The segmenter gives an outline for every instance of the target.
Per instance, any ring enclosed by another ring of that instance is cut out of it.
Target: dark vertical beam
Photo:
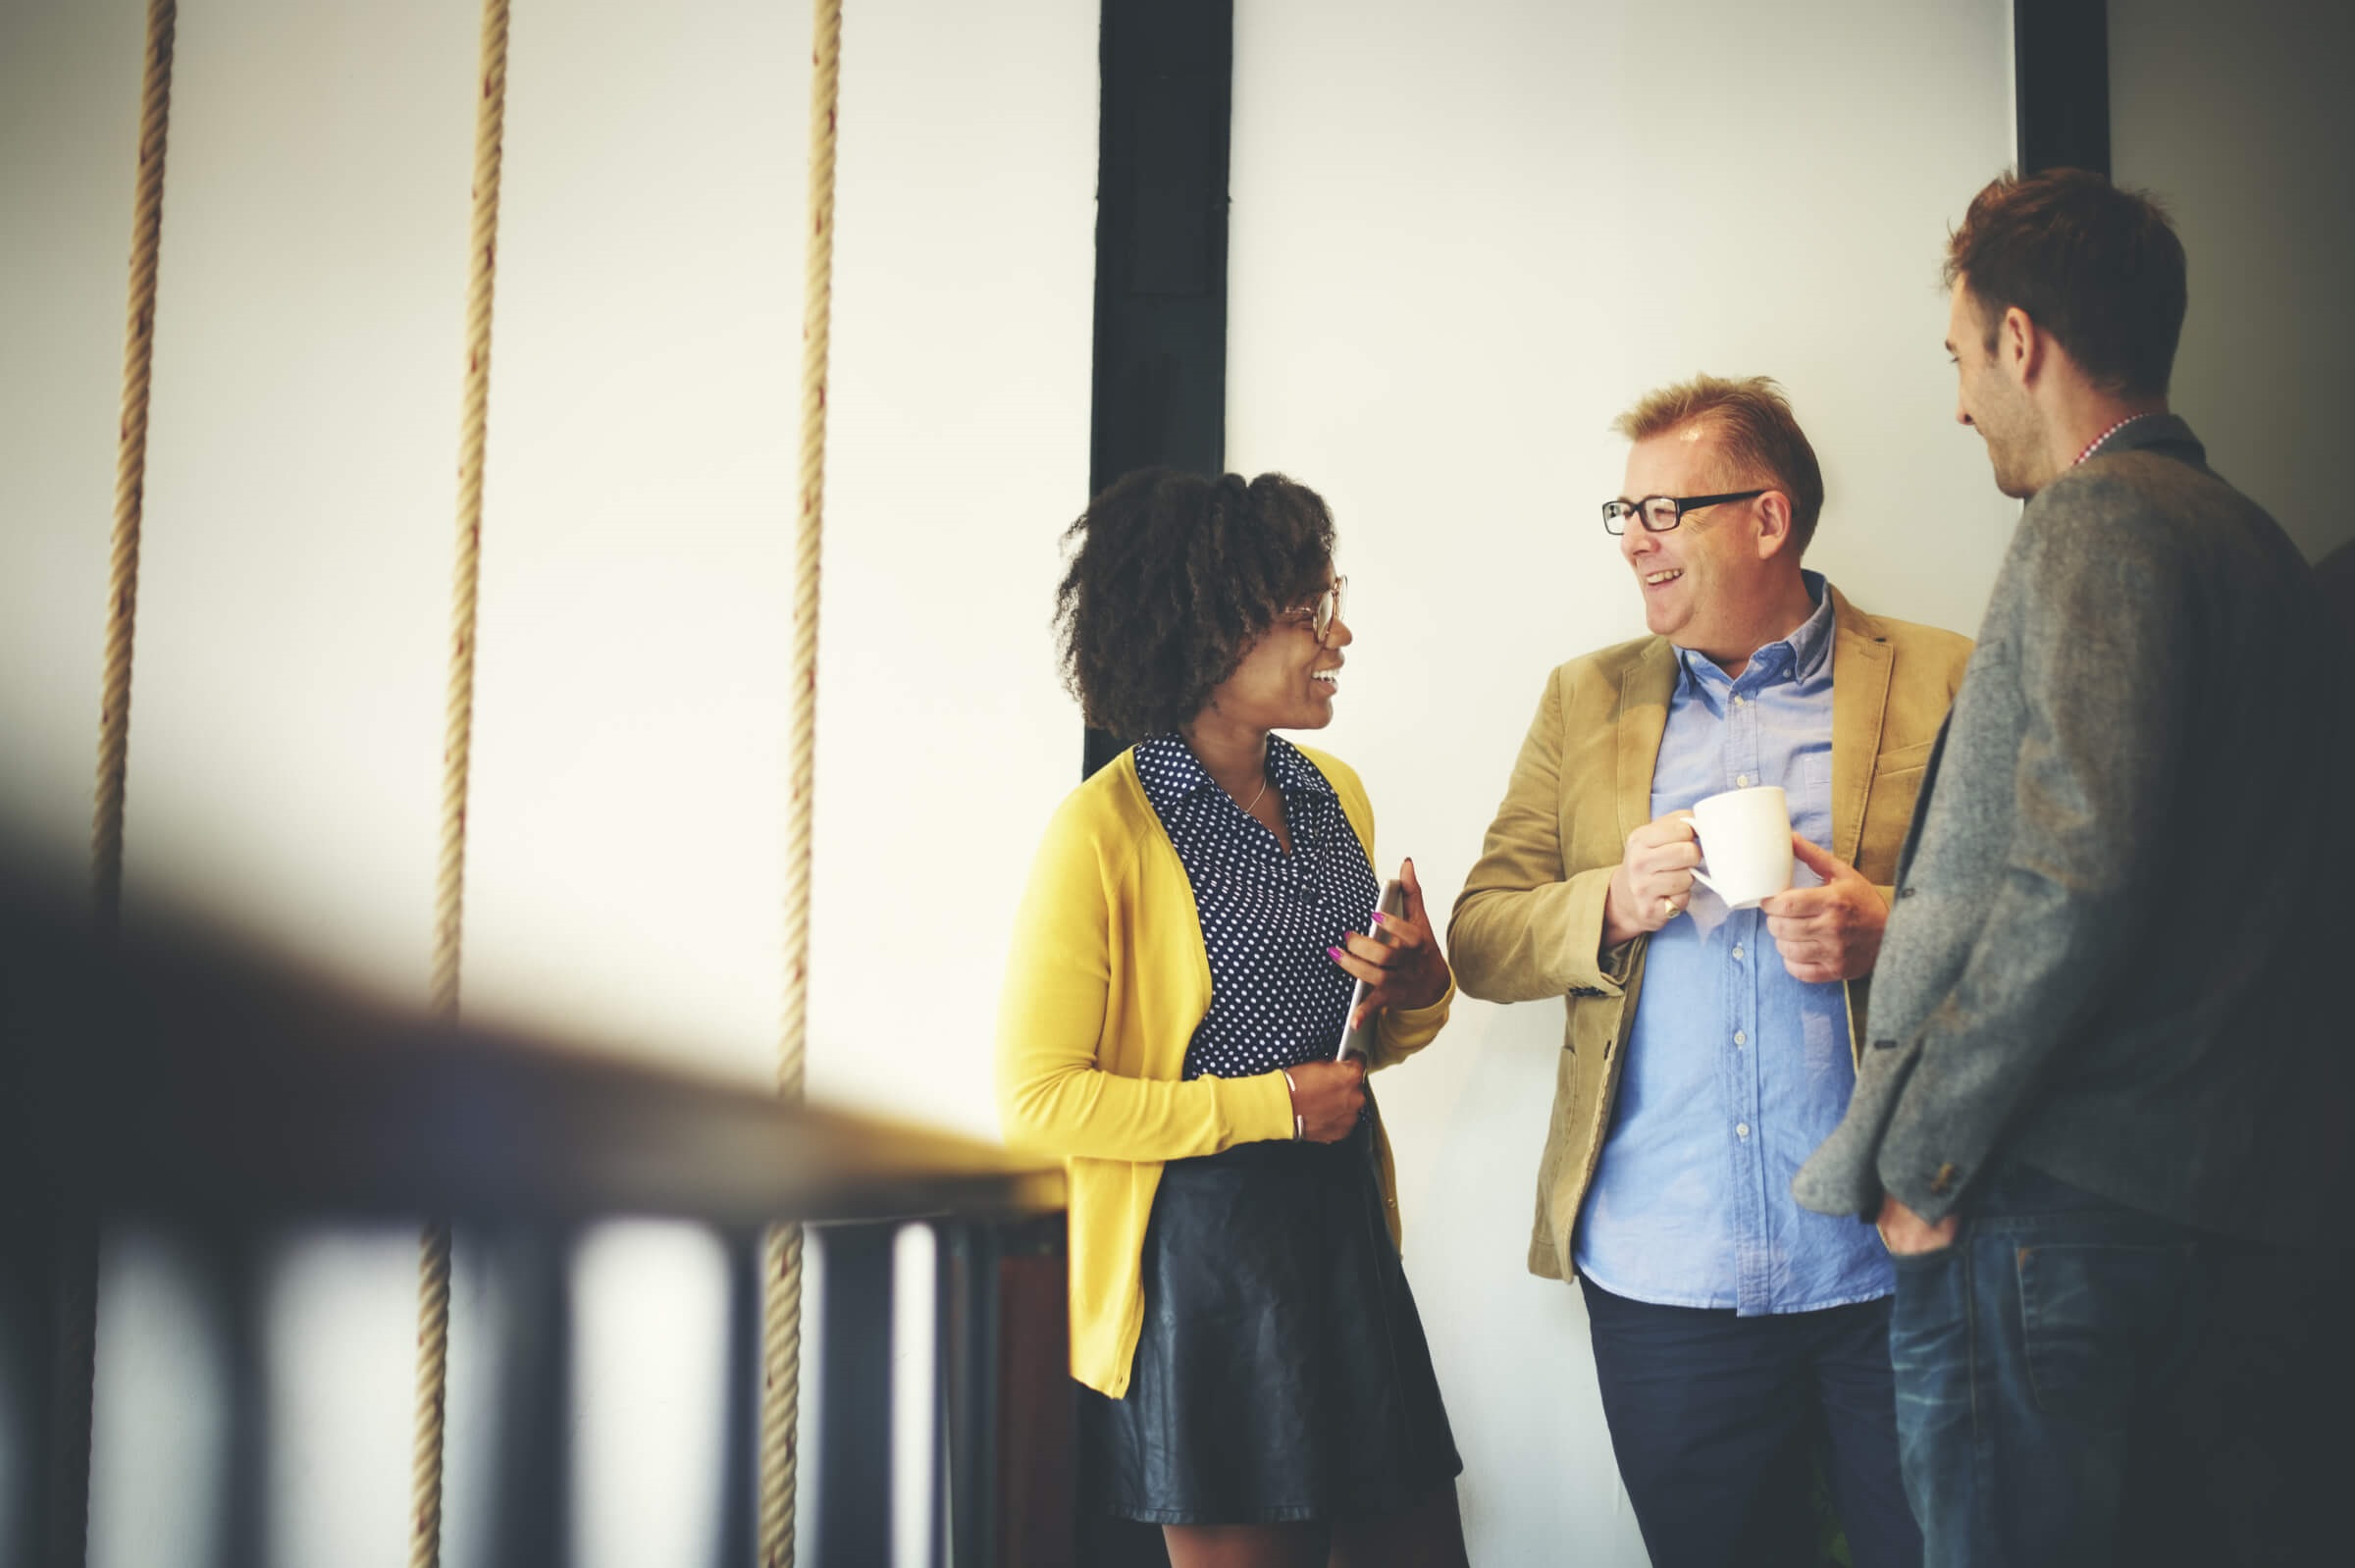
[[[1229,169],[1232,39],[1232,0],[1104,0],[1101,13],[1101,83],[1090,494],[1138,467],[1164,465],[1216,477],[1224,469]],[[1083,771],[1091,773],[1126,741],[1090,731]]]
[[[2014,0],[2015,103],[2018,166],[2023,175],[2059,166],[2111,173],[2106,0]]]
[[[1216,476],[1223,468],[1229,147],[1232,32],[1231,0],[1104,0],[1101,29],[1101,88],[1091,490],[1099,490],[1131,469],[1161,463]]]

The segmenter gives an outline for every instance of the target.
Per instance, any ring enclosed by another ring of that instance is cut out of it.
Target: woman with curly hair
[[[1330,724],[1348,644],[1330,510],[1313,492],[1280,475],[1216,480],[1154,469],[1128,475],[1096,497],[1069,533],[1078,546],[1058,596],[1068,679],[1093,726],[1141,739],[1069,796],[1048,828],[1015,924],[997,1046],[1001,1114],[1012,1143],[1065,1158],[1069,1169],[1072,1370],[1080,1385],[1084,1506],[1162,1527],[1173,1565],[1455,1565],[1465,1560],[1452,1478],[1461,1470],[1399,1255],[1392,1161],[1362,1078],[1427,1045],[1446,1019],[1454,986],[1408,862],[1402,915],[1378,914],[1371,806],[1350,768],[1273,733]],[[1371,1061],[1334,1061],[1356,979],[1368,986],[1358,1017],[1376,1019]]]

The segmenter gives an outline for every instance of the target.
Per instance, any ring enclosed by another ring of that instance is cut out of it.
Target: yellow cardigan
[[[1132,750],[1106,765],[1066,799],[1048,827],[1016,917],[998,1030],[997,1076],[1001,1118],[1010,1145],[1066,1159],[1068,1172],[1071,1359],[1074,1379],[1112,1397],[1125,1397],[1142,1322],[1141,1251],[1162,1166],[1169,1160],[1213,1154],[1243,1142],[1291,1138],[1294,1120],[1282,1071],[1230,1080],[1209,1076],[1180,1081],[1187,1047],[1212,999],[1211,978],[1195,900],[1181,862],[1139,783]],[[1446,994],[1429,1009],[1387,1011],[1379,1021],[1375,1068],[1388,1066],[1426,1045],[1444,1023],[1454,995],[1452,980]],[[1332,786],[1373,864],[1372,809],[1354,772],[1331,756],[1301,748]],[[1387,1139],[1376,1124],[1380,1163],[1392,1236],[1399,1235],[1393,1170]]]

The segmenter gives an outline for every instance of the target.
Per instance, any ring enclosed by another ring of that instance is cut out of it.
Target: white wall
[[[801,334],[809,9],[736,0],[668,8],[582,0],[514,8],[490,421],[465,967],[466,1009],[763,1084],[772,1078],[781,989],[781,832]],[[127,889],[131,916],[181,898],[374,990],[421,1002],[431,943],[480,5],[241,0],[182,8],[172,114],[131,761]],[[1047,810],[1077,770],[1078,721],[1057,687],[1048,625],[1058,531],[1085,502],[1096,90],[1093,0],[967,7],[859,0],[844,32],[810,1088],[972,1131],[992,1131],[989,1024],[1004,953],[999,924]],[[140,0],[15,0],[0,25],[0,818],[70,860],[87,843],[141,45]],[[270,1263],[271,1413],[301,1444],[274,1479],[274,1556],[281,1562],[405,1562],[414,1236],[393,1231],[298,1244]],[[583,1517],[593,1561],[694,1561],[698,1526],[666,1530],[710,1480],[690,1428],[719,1276],[693,1237],[619,1231],[581,1259]],[[157,1377],[185,1322],[171,1248],[132,1231],[110,1239],[104,1282],[93,1561],[149,1564],[185,1550],[202,1451],[157,1438],[201,1418],[202,1376]],[[460,1247],[445,1561],[479,1561],[486,1326],[497,1288]]]
[[[99,708],[100,657],[122,365],[143,8],[128,4],[85,6],[57,1],[0,7],[0,340],[9,346],[0,361],[0,815],[63,856],[75,856],[89,839]]]
[[[1639,603],[1596,508],[1618,490],[1624,454],[1607,422],[1647,388],[1702,370],[1781,379],[1821,456],[1830,497],[1810,560],[1870,609],[1972,631],[2016,509],[1994,493],[1978,439],[1955,424],[1937,271],[1947,225],[2011,155],[2008,8],[1834,0],[1795,10],[1717,1],[1672,7],[1466,0],[1443,17],[1402,0],[1237,7],[1228,461],[1244,472],[1278,466],[1321,490],[1336,509],[1356,640],[1331,743],[1369,782],[1386,860],[1411,854],[1442,920],[1492,815],[1547,669],[1567,656],[1642,632]],[[1523,1272],[1561,1023],[1558,1008],[1462,1003],[1438,1046],[1382,1085],[1401,1168],[1408,1264],[1468,1469],[1461,1488],[1474,1562],[1643,1563],[1598,1410],[1583,1310],[1572,1290]]]
[[[2355,53],[2355,7],[2274,0],[2220,7],[2183,0],[2113,0],[2108,15],[2113,172],[2120,183],[2153,189],[2170,208],[2188,253],[2190,300],[2170,401],[2204,440],[2212,466],[2267,507],[2314,560],[2355,539],[2355,504],[2347,495],[2343,452],[2355,402],[2347,378],[2348,352],[2355,344],[2355,293],[2348,288],[2349,255],[2355,255],[2355,137],[2342,78]]]

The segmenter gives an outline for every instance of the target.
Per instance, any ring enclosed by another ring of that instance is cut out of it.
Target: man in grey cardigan
[[[1858,1086],[1843,1124],[1798,1174],[1793,1192],[1808,1208],[1874,1219],[1897,1263],[1892,1337],[1903,1467],[1931,1566],[2291,1559],[2289,1513],[2301,1500],[2266,1437],[2298,1414],[2295,1389],[2338,1379],[2347,1334],[2307,1332],[2345,1270],[2348,1023],[2323,1013],[2322,976],[2348,962],[2348,680],[2313,572],[2271,517],[2216,475],[2165,396],[2186,299],[2184,253],[2163,213],[2095,174],[2058,171],[1990,183],[1952,237],[1947,264],[1961,421],[1984,438],[1999,489],[2026,501],[1899,861],[1897,898],[1875,974]],[[2253,1558],[2224,1537],[2272,1532]]]

